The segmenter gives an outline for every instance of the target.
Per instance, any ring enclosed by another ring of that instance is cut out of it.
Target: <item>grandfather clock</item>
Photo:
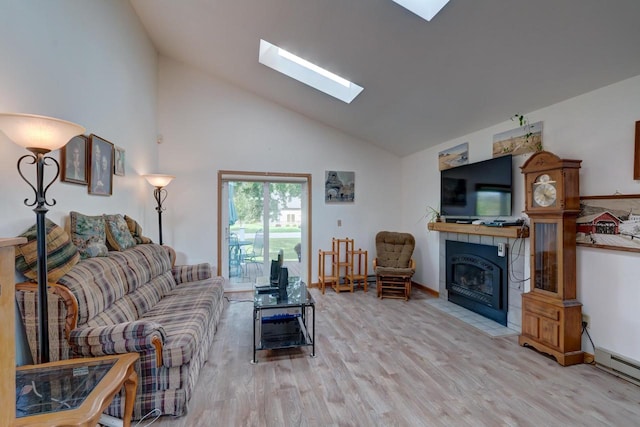
[[[579,170],[581,161],[562,159],[549,152],[543,151],[533,155],[521,168],[525,177],[526,203],[525,211],[530,219],[530,272],[531,291],[522,295],[522,333],[519,338],[520,345],[526,345],[553,356],[563,366],[583,363],[583,353],[581,349],[581,304],[576,298],[576,218],[580,211],[579,192]]]

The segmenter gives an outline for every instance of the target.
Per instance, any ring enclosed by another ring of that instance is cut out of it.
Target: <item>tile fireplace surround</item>
[[[441,299],[448,300],[448,292],[446,286],[446,241],[448,240],[495,246],[501,243],[507,244],[508,268],[508,301],[507,328],[521,332],[522,307],[522,300],[521,296],[524,286],[523,278],[528,278],[528,273],[524,273],[525,246],[523,238],[528,237],[526,233],[510,233],[514,236],[493,235],[493,229],[489,227],[475,227],[467,225],[471,233],[464,232],[464,227],[457,226],[455,231],[437,230],[442,227],[430,225],[429,229],[440,231],[439,242],[439,295]],[[481,228],[488,234],[482,234]],[[522,234],[524,237],[514,237]],[[443,228],[452,228],[450,225]]]

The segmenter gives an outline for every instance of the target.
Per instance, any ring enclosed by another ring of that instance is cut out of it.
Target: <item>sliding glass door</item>
[[[231,290],[251,290],[255,283],[268,281],[271,261],[282,255],[285,267],[289,268],[289,276],[300,276],[306,283],[308,279],[309,258],[305,250],[308,241],[308,179],[289,175],[282,176],[233,173],[221,173],[219,177],[221,185],[221,211],[219,229],[221,233],[220,245],[221,274],[228,279],[226,289]]]

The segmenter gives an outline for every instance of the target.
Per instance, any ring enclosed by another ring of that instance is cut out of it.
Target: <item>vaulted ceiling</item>
[[[287,108],[402,156],[507,120],[515,113],[526,113],[633,76],[640,75],[640,0],[453,0],[429,23],[389,0],[130,0],[159,53],[214,75]],[[349,105],[276,72],[258,63],[258,46],[261,38],[328,69],[364,87],[364,91]]]

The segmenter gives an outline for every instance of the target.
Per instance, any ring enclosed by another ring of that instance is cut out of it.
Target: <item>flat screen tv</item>
[[[512,155],[507,155],[480,162],[472,163],[441,171],[441,199],[440,203],[441,213],[444,217],[466,219],[480,217],[499,217],[512,215]]]

